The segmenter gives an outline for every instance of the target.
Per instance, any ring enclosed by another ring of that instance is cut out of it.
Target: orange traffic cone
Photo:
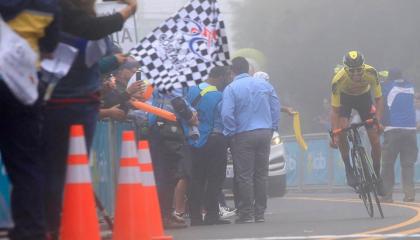
[[[123,131],[121,154],[120,166],[118,180],[117,198],[116,203],[115,221],[113,237],[114,240],[151,240],[150,235],[148,221],[145,215],[145,200],[141,183],[140,174],[140,170],[138,167],[138,161],[136,151],[134,131]]]
[[[61,223],[60,240],[72,240],[76,239],[81,240],[98,240],[100,239],[98,218],[96,212],[93,190],[85,142],[84,135],[83,125],[72,125],[70,131],[70,138],[67,170],[66,177],[66,183],[64,191],[64,199]]]
[[[146,198],[146,206],[147,210],[146,215],[150,222],[150,232],[153,240],[173,240],[172,236],[165,236],[164,234],[161,216],[161,212],[158,198],[155,180],[151,158],[149,150],[149,146],[148,141],[139,141],[138,147],[138,151],[140,166],[142,177],[141,176],[145,200]]]

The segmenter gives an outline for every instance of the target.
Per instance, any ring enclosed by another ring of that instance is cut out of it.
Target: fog
[[[341,63],[342,57],[347,50],[358,50],[365,54],[366,63],[373,66],[379,71],[392,67],[397,67],[401,69],[406,77],[411,80],[419,86],[420,76],[419,65],[420,34],[418,30],[420,1],[416,0],[260,0],[244,0],[241,5],[236,1],[232,1],[233,21],[229,23],[233,42],[236,49],[243,48],[254,48],[263,52],[267,58],[267,65],[265,69],[271,76],[272,82],[285,105],[289,105],[301,112],[304,133],[325,131],[325,127],[318,123],[317,116],[324,114],[323,100],[330,97],[330,83],[335,65]],[[291,120],[283,115],[282,132],[287,133],[291,131]]]

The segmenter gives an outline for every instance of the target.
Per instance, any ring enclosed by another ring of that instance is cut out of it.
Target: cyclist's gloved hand
[[[331,141],[330,139],[330,147],[336,149],[338,148],[339,138],[339,136],[338,135],[334,135],[332,139]]]

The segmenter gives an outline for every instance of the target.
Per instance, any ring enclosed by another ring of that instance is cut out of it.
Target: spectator
[[[164,228],[168,229],[173,228],[182,228],[187,227],[184,219],[177,216],[173,213],[174,191],[178,181],[189,177],[190,159],[189,150],[181,127],[178,122],[171,122],[151,114],[148,115],[149,127],[150,148],[153,164],[155,171],[159,198]],[[186,96],[186,88],[176,89],[171,92],[166,94],[160,93],[157,89],[153,91],[152,105],[171,112],[175,112],[170,102],[176,97],[182,97]]]
[[[127,6],[112,15],[100,17],[96,17],[94,6],[95,0],[60,0],[62,11],[62,28],[61,41],[78,48],[78,54],[69,72],[57,85],[53,94],[46,106],[46,113],[44,125],[45,153],[47,177],[46,201],[47,229],[50,233],[50,239],[57,239],[60,222],[61,207],[66,167],[66,160],[68,152],[69,134],[70,126],[74,124],[83,124],[85,131],[87,149],[90,149],[99,111],[99,92],[101,85],[100,73],[97,61],[103,56],[109,54],[109,49],[105,52],[94,51],[105,43],[103,39],[111,33],[121,30],[126,19],[136,12],[137,4],[135,0],[124,0]],[[99,44],[98,48],[89,48],[94,44]]]
[[[220,219],[219,212],[218,195],[222,186],[225,177],[227,161],[227,143],[225,138],[222,133],[223,129],[220,112],[222,96],[222,92],[229,80],[230,70],[226,67],[215,66],[210,72],[208,80],[197,86],[189,88],[187,100],[198,112],[200,138],[196,141],[189,139],[192,151],[192,166],[191,195],[189,200],[190,208],[191,225],[209,225],[230,223],[230,221]],[[202,217],[202,209],[203,205],[207,212],[204,221]],[[184,126],[184,132],[188,135],[189,130],[188,126]]]
[[[39,152],[41,147],[40,128],[40,107],[38,103],[28,106],[19,101],[3,80],[0,71],[0,149],[5,167],[12,185],[11,210],[14,223],[14,227],[9,233],[9,239],[14,240],[19,239],[44,240],[46,236],[43,197],[42,193],[44,188],[44,171]],[[58,43],[58,26],[57,18],[58,4],[54,1],[42,1],[38,0],[28,1],[18,1],[0,0],[0,15],[13,31],[18,34],[22,41],[27,41],[35,52],[44,56],[51,55]],[[14,46],[15,42],[11,43],[5,42],[10,46]]]
[[[111,38],[108,36],[105,40],[106,46],[109,51],[110,54],[101,58],[98,64],[99,64],[99,69],[102,75],[110,72],[116,69],[121,65],[126,62],[129,58],[127,55],[123,54],[121,48],[120,48],[112,42]]]
[[[264,214],[267,204],[266,188],[268,173],[270,146],[273,131],[278,131],[280,108],[280,103],[274,88],[266,81],[262,81],[249,75],[249,65],[245,58],[238,57],[232,60],[232,70],[235,77],[232,83],[228,85],[224,91],[221,114],[224,127],[224,134],[230,138],[235,175],[234,179],[237,189],[235,192],[238,203],[238,218],[235,223],[265,222]]]
[[[392,196],[394,183],[395,179],[394,174],[394,167],[396,159],[399,154],[400,158],[402,184],[404,196],[403,201],[412,203],[415,199],[414,176],[414,165],[417,159],[418,152],[416,130],[416,116],[414,102],[414,88],[413,84],[403,78],[401,73],[398,69],[389,70],[388,80],[382,86],[385,100],[383,126],[384,124],[384,141],[382,149],[383,153],[382,164],[382,171],[381,173],[384,185],[385,195],[381,200],[385,202],[392,202]]]
[[[415,98],[415,103],[416,119],[416,124],[417,130],[420,130],[420,94],[416,93]]]
[[[126,115],[131,107],[129,100],[137,95],[141,95],[145,88],[143,81],[137,81],[127,87],[127,84],[129,80],[135,73],[138,67],[138,63],[133,61],[127,61],[119,67],[109,79],[104,82],[103,86],[102,97],[102,101],[101,112],[108,112],[107,109],[115,109],[117,108],[124,111],[125,115]],[[118,105],[118,107],[114,108],[114,107]]]
[[[255,72],[253,75],[253,77],[262,79],[268,81],[266,82],[270,82],[270,77],[266,72],[258,71],[260,72]],[[280,110],[282,111],[280,112],[286,113],[290,116],[291,116],[295,113],[294,112],[293,108],[285,106],[282,106]]]

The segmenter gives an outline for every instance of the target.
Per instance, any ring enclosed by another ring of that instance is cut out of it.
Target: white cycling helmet
[[[268,81],[270,80],[270,76],[265,72],[260,71],[255,73],[254,73],[253,77],[258,78],[264,79],[264,80]]]

